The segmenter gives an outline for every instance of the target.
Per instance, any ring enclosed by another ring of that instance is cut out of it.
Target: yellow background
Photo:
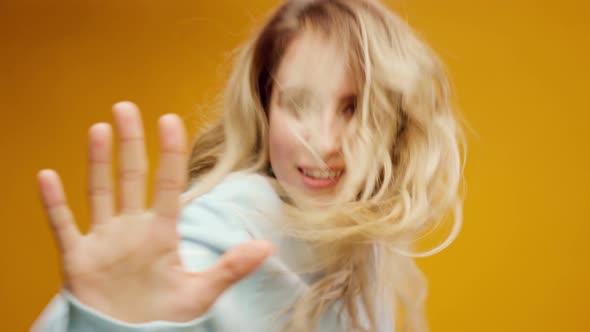
[[[590,141],[589,89],[589,7],[587,1],[477,0],[399,0],[390,5],[401,13],[444,58],[452,75],[458,104],[470,126],[464,231],[445,253],[420,261],[430,279],[429,314],[433,331],[590,331],[590,271],[587,242],[589,235],[590,160],[587,145]],[[181,113],[193,133],[199,122],[198,114],[214,101],[227,73],[229,52],[245,39],[275,1],[266,0],[166,1],[0,1],[0,59],[1,161],[0,220],[1,283],[0,294],[1,331],[24,331],[61,285],[56,250],[37,197],[35,175],[40,168],[55,168],[62,174],[72,207],[85,227],[86,128],[96,121],[110,121],[110,105],[119,100],[133,100],[142,107],[148,135],[150,161],[155,164],[155,119],[165,112]]]

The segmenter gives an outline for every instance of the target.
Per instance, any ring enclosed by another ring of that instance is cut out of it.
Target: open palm
[[[186,137],[182,121],[175,115],[164,115],[158,123],[160,147],[159,167],[156,177],[154,204],[149,210],[145,206],[147,165],[143,129],[138,109],[130,102],[121,102],[113,107],[119,143],[119,212],[115,208],[111,173],[112,135],[110,125],[102,123],[92,126],[89,132],[89,192],[92,226],[87,235],[80,234],[68,205],[59,176],[54,171],[44,170],[38,174],[41,196],[59,248],[66,288],[82,303],[113,318],[127,322],[136,323],[156,320],[185,321],[193,319],[207,311],[223,291],[253,271],[273,250],[267,242],[251,241],[229,251],[210,269],[196,273],[186,271],[182,265],[178,250],[180,237],[176,226],[180,207],[179,197],[186,185]]]

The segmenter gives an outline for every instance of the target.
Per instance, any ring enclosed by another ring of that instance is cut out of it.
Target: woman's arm
[[[53,171],[44,171],[39,174],[41,194],[58,245],[66,290],[68,329],[76,330],[78,322],[84,323],[84,331],[103,330],[95,316],[106,315],[124,327],[128,324],[148,324],[160,320],[182,323],[203,315],[226,289],[253,271],[271,252],[271,245],[263,242],[246,242],[215,258],[215,263],[197,274],[184,269],[179,251],[180,236],[177,231],[177,219],[179,208],[179,196],[185,185],[186,177],[185,134],[179,117],[169,115],[161,118],[159,125],[160,137],[160,165],[156,179],[156,192],[153,206],[149,210],[145,206],[145,176],[147,169],[142,125],[138,110],[130,103],[119,103],[114,108],[120,147],[119,171],[120,211],[115,212],[111,184],[111,139],[110,126],[104,123],[91,127],[89,152],[90,166],[89,196],[92,213],[92,227],[88,234],[80,234],[68,205],[59,176]],[[97,315],[86,315],[89,311]]]
[[[178,323],[161,321],[138,324],[127,324],[102,314],[85,306],[70,296],[60,296],[49,306],[37,325],[40,331],[60,332],[69,331],[122,331],[126,332],[163,331],[209,331],[239,331],[244,332],[279,331],[284,322],[285,310],[310,286],[284,262],[280,256],[272,256],[253,273],[235,284],[218,298],[206,314],[185,323]],[[224,252],[249,241],[263,239],[270,240],[269,232],[263,228],[270,222],[268,217],[279,212],[280,200],[265,179],[254,174],[235,173],[230,175],[210,192],[198,198],[183,208],[180,218],[179,231],[182,237],[180,251],[184,267],[191,271],[202,271],[215,264]],[[336,309],[327,312],[319,323],[318,331],[333,332],[346,331]],[[288,250],[297,248],[281,248]]]

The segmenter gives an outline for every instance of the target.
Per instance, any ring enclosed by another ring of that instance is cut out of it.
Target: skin
[[[354,113],[357,91],[353,74],[342,54],[342,50],[321,35],[310,31],[305,31],[292,41],[286,51],[277,71],[269,111],[269,159],[275,175],[284,186],[310,195],[328,197],[336,191],[346,171],[342,153],[342,140],[350,126],[350,122]],[[324,169],[327,165],[331,170],[343,173],[337,181],[326,186],[315,186],[308,180],[301,170]]]

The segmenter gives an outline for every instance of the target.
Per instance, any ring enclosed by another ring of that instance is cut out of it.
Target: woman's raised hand
[[[70,211],[59,176],[52,170],[43,170],[38,174],[41,196],[59,249],[66,288],[82,303],[112,318],[131,323],[137,323],[157,320],[178,321],[189,321],[206,312],[223,291],[255,270],[272,251],[271,245],[265,242],[253,241],[239,246],[229,251],[210,269],[196,273],[185,271],[178,252],[180,235],[176,232],[180,205],[179,196],[186,186],[186,135],[182,121],[175,115],[166,115],[160,118],[158,125],[160,148],[159,167],[156,177],[154,202],[151,208],[145,207],[147,164],[143,128],[139,111],[131,102],[120,102],[113,107],[120,152],[119,159],[119,209],[115,208],[111,171],[112,134],[110,125],[102,123],[91,126],[89,133],[89,195],[92,225],[88,234],[81,234]]]

